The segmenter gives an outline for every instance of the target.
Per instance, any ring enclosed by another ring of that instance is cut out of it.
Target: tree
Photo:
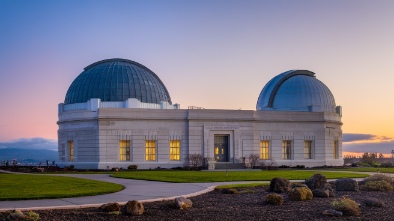
[[[248,158],[252,168],[256,166],[257,166],[257,165],[259,161],[259,154],[250,154]]]

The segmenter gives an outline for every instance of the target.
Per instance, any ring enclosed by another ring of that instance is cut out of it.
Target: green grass
[[[380,173],[394,173],[394,168],[382,168],[366,167],[350,167],[352,168],[338,169],[335,170],[339,170],[347,171],[358,172],[378,172],[380,169]]]
[[[223,185],[215,187],[216,190],[222,189],[233,188],[245,188],[262,187],[266,187],[270,185],[269,183],[248,183],[244,184],[235,184]]]
[[[10,174],[9,174],[0,174],[0,201],[11,200],[42,199],[71,197],[88,196],[110,193],[116,192],[124,189],[124,186],[117,184],[106,182],[83,179],[78,178],[57,176],[41,175]]]
[[[229,171],[227,177],[225,171],[177,171],[165,170],[163,171],[140,171],[120,172],[117,174],[110,175],[117,178],[122,178],[157,181],[170,182],[196,183],[201,182],[217,182],[240,181],[269,181],[273,178],[278,177],[286,178],[292,180],[304,180],[310,177],[316,173],[320,173],[324,175],[329,179],[340,178],[363,178],[369,175],[356,173],[344,172],[311,171],[299,170],[286,170],[264,171],[259,170],[255,171]]]

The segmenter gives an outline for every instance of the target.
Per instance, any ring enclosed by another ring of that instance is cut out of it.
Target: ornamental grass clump
[[[362,186],[362,190],[369,191],[377,191],[386,192],[393,191],[393,186],[389,183],[384,180],[380,180],[382,181],[371,181],[367,182]]]
[[[393,184],[394,184],[393,178],[388,175],[382,174],[374,174],[366,178],[364,178],[364,181],[365,183],[371,181],[385,181],[392,185]]]
[[[289,199],[294,201],[298,201],[311,200],[313,198],[313,194],[311,190],[309,188],[303,187],[296,187],[298,188],[293,188],[292,190],[288,192]]]
[[[282,205],[284,201],[283,195],[282,197],[281,195],[274,193],[272,193],[265,196],[264,201],[265,203],[273,205]]]
[[[359,216],[361,212],[358,203],[348,198],[344,197],[344,198],[332,201],[330,205],[334,210],[341,211],[344,215],[355,216]]]

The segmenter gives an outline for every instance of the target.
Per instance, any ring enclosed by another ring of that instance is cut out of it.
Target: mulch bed
[[[144,214],[140,216],[116,215],[110,215],[101,211],[97,208],[78,209],[66,210],[48,210],[36,211],[39,215],[42,221],[82,221],[91,220],[93,221],[124,220],[199,220],[203,221],[210,220],[279,220],[381,220],[394,220],[394,192],[369,192],[365,191],[353,192],[337,192],[336,198],[315,198],[309,201],[289,201],[284,193],[285,201],[283,205],[278,206],[268,205],[264,203],[264,196],[268,194],[267,188],[263,187],[249,189],[239,194],[224,194],[220,191],[214,191],[198,196],[190,198],[193,203],[193,207],[186,210],[180,210],[175,207],[174,201],[164,201],[148,203],[144,204],[145,210]],[[343,196],[347,196],[359,203],[362,213],[360,217],[345,216],[339,217],[332,217],[322,215],[323,210],[330,209],[330,202]],[[384,207],[368,207],[363,203],[366,198],[376,198],[384,202]]]

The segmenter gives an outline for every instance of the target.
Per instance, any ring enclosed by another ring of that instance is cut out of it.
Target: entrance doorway
[[[216,161],[219,162],[228,162],[229,139],[229,135],[214,135],[214,156]]]

